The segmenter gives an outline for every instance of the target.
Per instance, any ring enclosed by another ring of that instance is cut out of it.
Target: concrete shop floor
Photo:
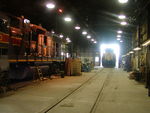
[[[140,84],[133,80],[129,80],[126,72],[124,72],[120,69],[108,69],[107,68],[100,70],[95,70],[89,73],[85,73],[81,76],[76,76],[61,78],[57,78],[52,80],[48,80],[32,84],[32,85],[21,88],[13,92],[13,94],[2,98],[0,98],[0,113],[41,113],[52,107],[57,102],[67,95],[86,81],[89,80],[89,81],[61,102],[48,111],[48,113],[90,113],[91,109],[93,106],[99,92],[101,91],[100,96],[98,101],[95,105],[94,109],[91,113],[150,113],[150,99],[147,95],[147,91],[144,86]]]

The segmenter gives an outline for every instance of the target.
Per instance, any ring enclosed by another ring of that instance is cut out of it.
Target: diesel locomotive
[[[37,66],[41,69],[44,75],[55,73],[56,71],[61,70],[64,68],[64,63],[66,55],[69,56],[68,49],[68,44],[65,39],[61,39],[60,37],[49,32],[44,28],[40,25],[31,24],[29,20],[24,18],[23,16],[19,17],[17,17],[7,14],[0,12],[0,78],[1,84],[4,77],[10,80],[21,80],[33,77],[33,75]]]
[[[110,68],[114,68],[116,63],[116,58],[115,54],[112,49],[106,49],[105,52],[102,57],[102,63],[103,67]]]

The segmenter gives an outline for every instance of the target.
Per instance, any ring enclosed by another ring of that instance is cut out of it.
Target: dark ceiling
[[[138,6],[137,1],[148,1],[146,0],[131,0],[126,4],[122,4],[118,3],[118,0],[52,0],[57,4],[57,8],[61,8],[64,10],[64,14],[61,15],[63,16],[67,14],[71,15],[74,21],[72,24],[63,26],[65,25],[64,24],[60,18],[62,16],[56,13],[56,9],[52,11],[48,10],[45,6],[45,4],[51,0],[1,0],[0,3],[0,10],[6,12],[10,13],[17,16],[23,15],[27,18],[31,20],[31,23],[40,24],[49,30],[55,29],[58,33],[62,32],[66,32],[64,33],[68,36],[71,30],[70,27],[72,27],[77,24],[80,24],[83,29],[87,29],[98,41],[114,41],[116,38],[116,31],[120,28],[124,30],[124,37],[131,37],[129,30],[133,27],[131,22],[135,19],[133,17],[137,14],[136,10],[138,10],[137,6]],[[120,21],[117,17],[117,15],[122,13],[126,14],[129,18],[128,17],[128,21],[131,25],[132,26],[122,27],[119,24]]]

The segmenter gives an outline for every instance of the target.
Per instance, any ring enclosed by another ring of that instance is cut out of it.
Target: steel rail
[[[95,75],[91,77],[79,86],[69,93],[67,94],[58,101],[49,107],[48,107],[38,113],[46,113],[50,111],[51,110],[60,103],[68,97],[72,95],[73,93],[74,95],[74,91],[75,92],[79,89],[85,85],[94,78],[95,78],[98,73],[103,71],[103,69],[99,70],[101,71],[96,72],[96,74],[93,74]]]
[[[89,113],[95,113],[95,112],[97,105],[100,101],[102,95],[101,95],[105,87],[105,86],[108,82],[110,78],[111,73],[110,71],[107,75],[107,76],[103,82],[103,84],[99,91],[98,95]]]

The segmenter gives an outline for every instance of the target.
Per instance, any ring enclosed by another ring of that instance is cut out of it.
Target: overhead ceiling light
[[[88,33],[85,31],[83,31],[82,34],[85,35]]]
[[[119,24],[123,25],[127,25],[127,22],[124,21]]]
[[[127,53],[127,55],[130,55],[130,53]]]
[[[121,19],[125,19],[127,17],[124,15],[119,15],[118,18]]]
[[[128,53],[132,54],[135,52],[131,51]]]
[[[61,35],[59,35],[60,38],[64,38],[63,37],[62,33]]]
[[[120,40],[121,43],[124,41]]]
[[[54,34],[55,33],[52,29],[51,33]]]
[[[95,39],[91,39],[92,43],[94,40]]]
[[[71,39],[67,37],[66,40],[70,40]]]
[[[69,44],[71,41],[69,37],[67,37],[66,40]]]
[[[80,26],[76,25],[78,26],[75,26],[76,31],[77,30],[80,30]]]
[[[94,41],[95,45],[97,42],[98,41]]]
[[[61,52],[62,57],[64,54],[64,52]]]
[[[124,32],[120,30],[116,32],[118,33],[119,34],[123,33]]]
[[[120,38],[117,38],[118,41],[120,41]]]
[[[118,0],[119,2],[123,4],[128,2],[128,0]]]
[[[71,22],[73,20],[69,17],[65,17],[64,20],[67,22]]]
[[[141,50],[141,48],[139,47],[137,47],[132,50],[137,51]]]
[[[72,40],[67,40],[68,43],[72,42],[70,41]]]
[[[49,9],[54,9],[55,8],[55,4],[53,3],[50,3],[46,4],[46,7]]]
[[[149,40],[143,43],[142,46],[146,46],[150,45],[150,38]]]
[[[67,37],[66,40],[69,44],[71,42],[70,38]]]
[[[27,24],[31,23],[30,22],[30,20],[26,19],[24,19],[24,23]]]
[[[92,37],[89,35],[86,37],[89,39]]]
[[[117,35],[118,38],[122,37],[120,36],[122,35]]]

